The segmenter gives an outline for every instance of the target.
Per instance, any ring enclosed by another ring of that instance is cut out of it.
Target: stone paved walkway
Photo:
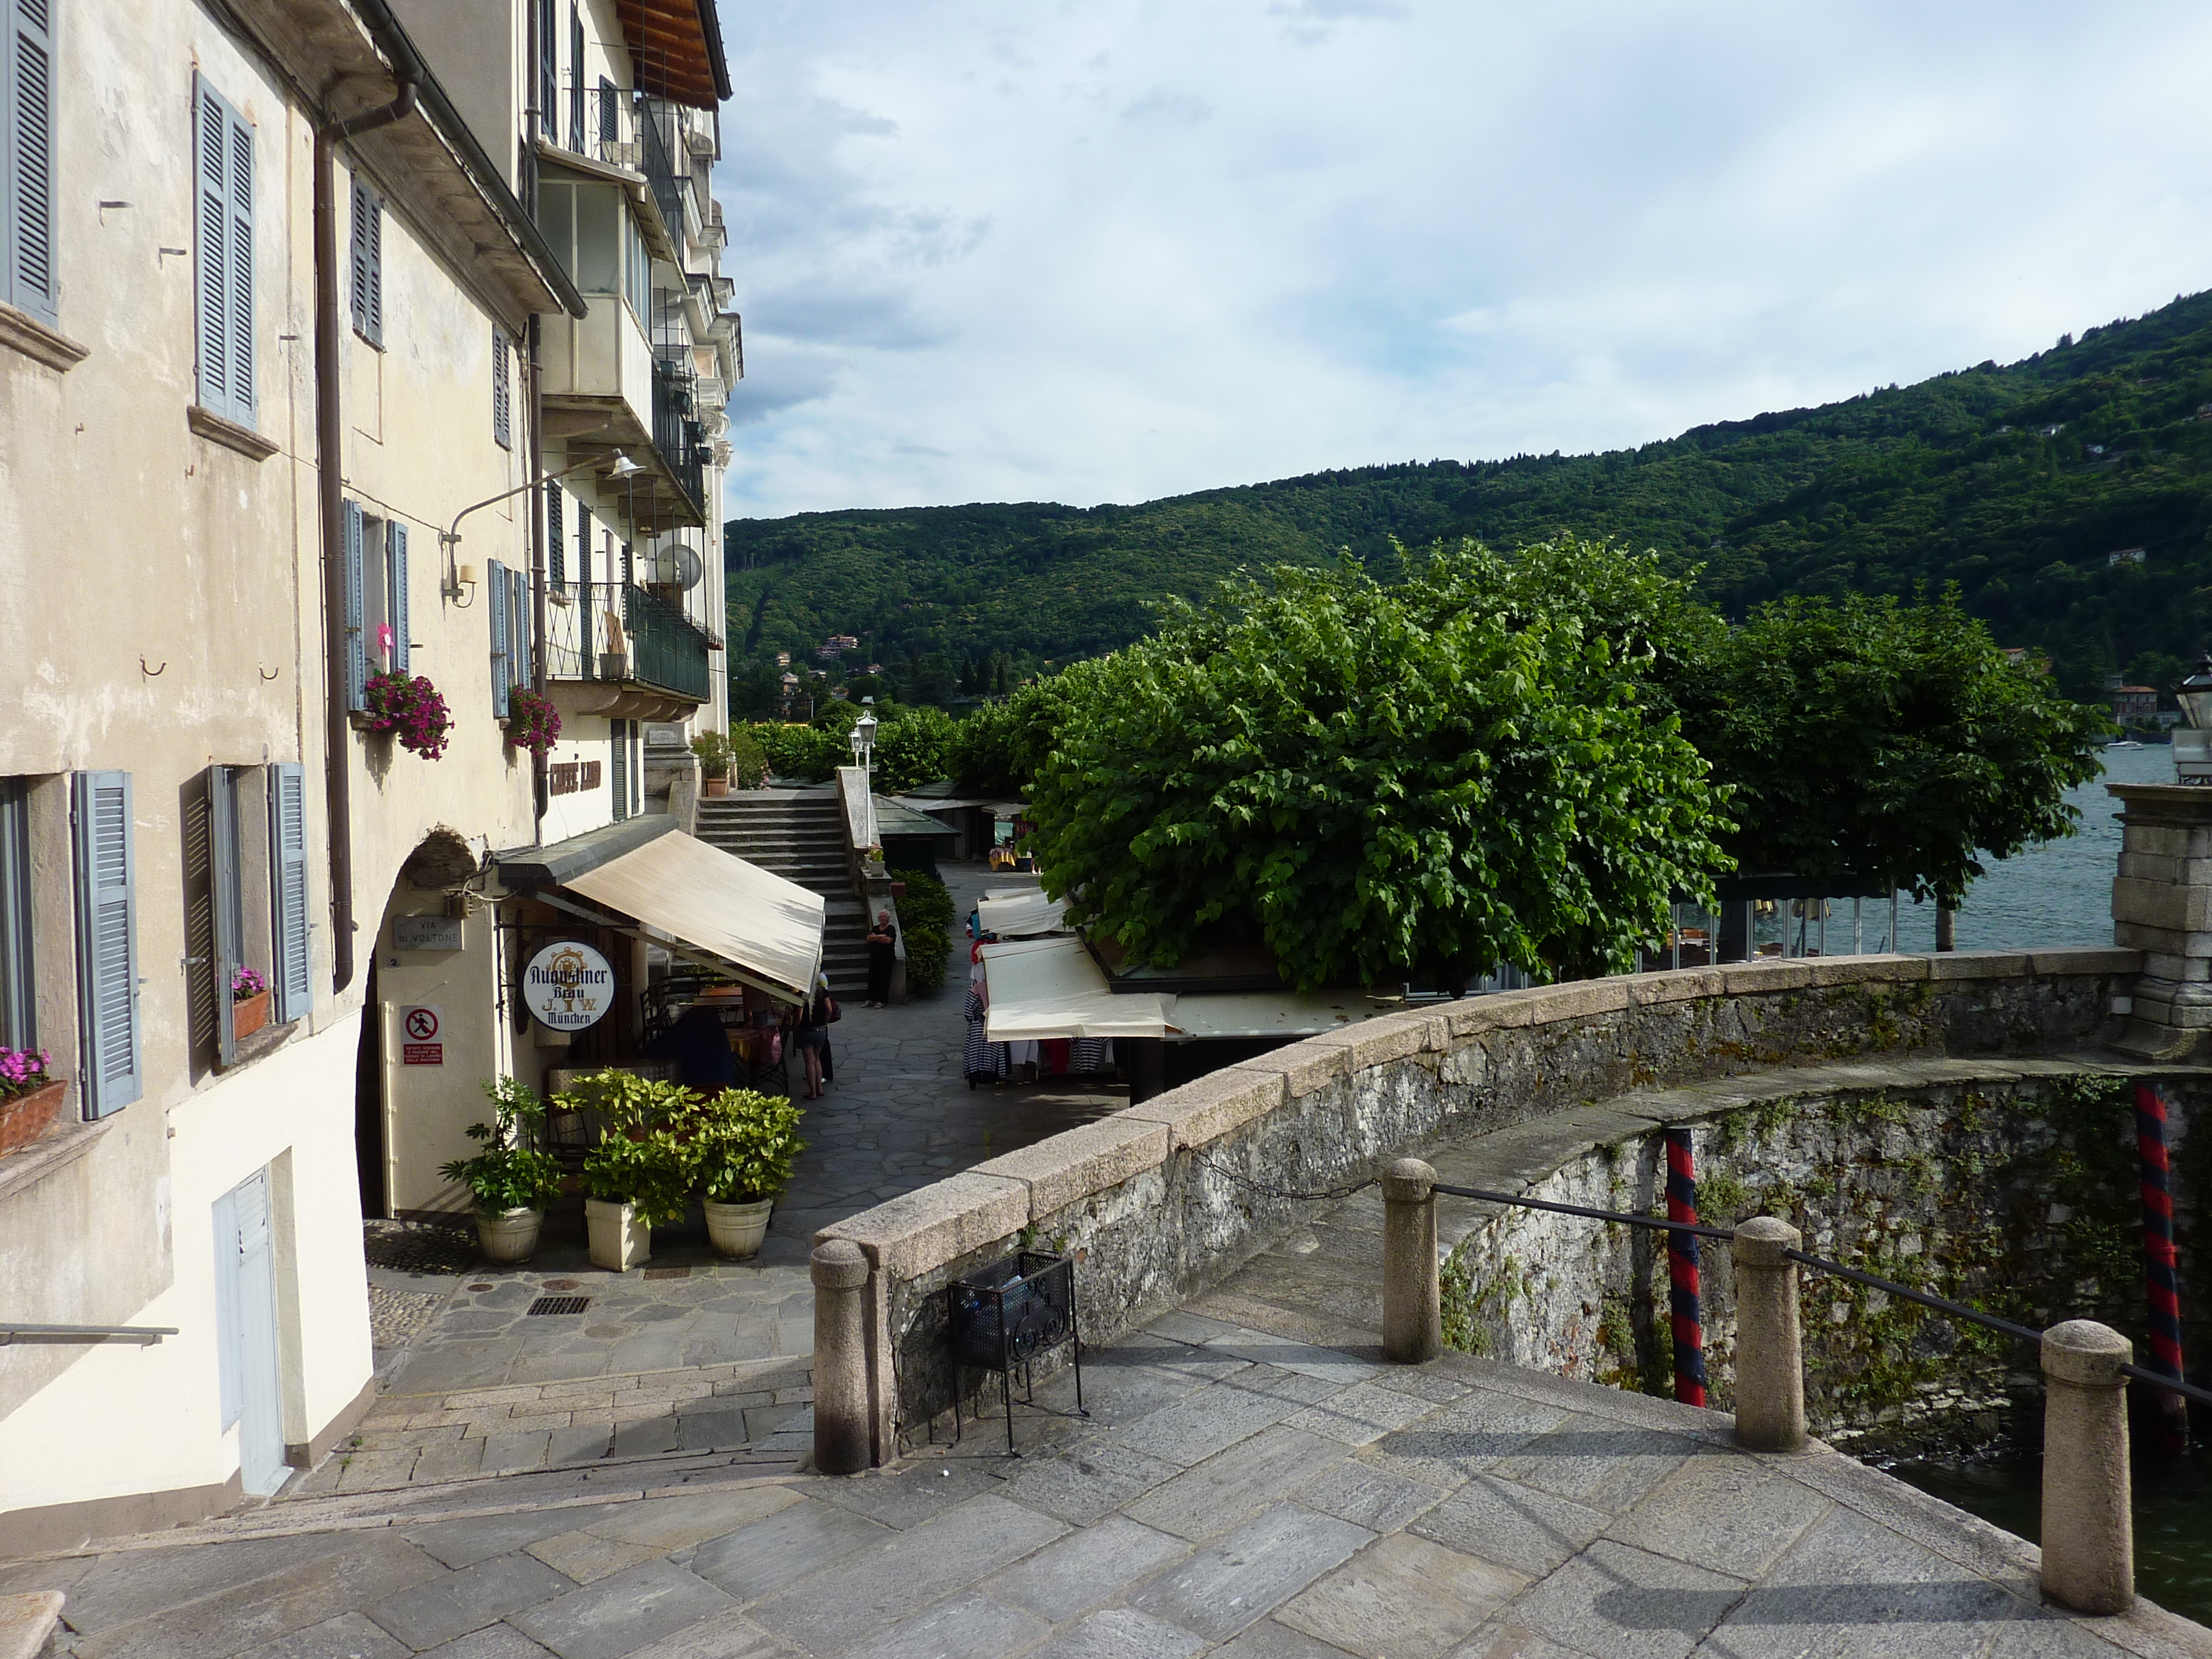
[[[447,1480],[463,1474],[574,1463],[644,1451],[736,1447],[772,1433],[807,1400],[813,1295],[805,1262],[817,1227],[1123,1106],[1127,1088],[1068,1079],[969,1090],[961,1070],[969,942],[957,933],[942,992],[880,1012],[860,1006],[857,987],[832,1035],[836,1079],[807,1109],[802,1130],[809,1143],[757,1259],[737,1264],[716,1257],[698,1224],[655,1231],[653,1261],[645,1271],[617,1275],[589,1266],[578,1199],[553,1209],[538,1255],[526,1270],[445,1271],[468,1258],[426,1262],[422,1271],[372,1267],[381,1403],[360,1432],[287,1491],[287,1497]],[[962,918],[986,888],[1033,881],[948,861],[941,866]],[[529,1305],[550,1294],[587,1298],[580,1314],[530,1316]]]
[[[2039,1605],[2033,1548],[1825,1448],[1785,1458],[1736,1450],[1726,1417],[1456,1355],[1419,1369],[1188,1310],[1163,1318],[1085,1365],[1086,1419],[1019,1414],[1026,1456],[1009,1461],[993,1422],[939,1455],[848,1480],[808,1476],[767,1455],[601,1462],[592,1468],[312,1499],[95,1551],[0,1567],[0,1592],[56,1588],[68,1594],[62,1650],[92,1659],[1792,1659],[1810,1655],[2075,1659],[2212,1654],[2212,1633],[2143,1604],[2124,1620],[2081,1620]],[[1073,1407],[1072,1378],[1040,1389],[1041,1404]]]

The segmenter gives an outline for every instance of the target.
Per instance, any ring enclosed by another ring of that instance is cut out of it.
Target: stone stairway
[[[805,791],[739,791],[723,799],[702,799],[698,805],[698,838],[823,896],[826,902],[823,968],[833,993],[841,1001],[858,1002],[864,997],[866,981],[866,914],[851,877],[842,815],[835,792],[827,787]]]

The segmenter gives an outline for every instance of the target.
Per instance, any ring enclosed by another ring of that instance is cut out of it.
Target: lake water
[[[1957,918],[1956,946],[1960,951],[2111,945],[2111,889],[2121,842],[2118,801],[2105,789],[2104,781],[2172,783],[2172,750],[2158,744],[2136,750],[2106,750],[2105,777],[2069,792],[2066,799],[2080,813],[2078,834],[2030,849],[2013,859],[1991,864],[1989,874],[1972,886]],[[1935,906],[1900,904],[1899,929],[1904,951],[1923,951],[1934,949]],[[1866,919],[1869,949],[1887,924],[1886,913],[1877,926],[1871,901]],[[1829,922],[1832,946],[1835,945],[1837,923]],[[1839,901],[1836,908],[1848,914],[1849,901]]]

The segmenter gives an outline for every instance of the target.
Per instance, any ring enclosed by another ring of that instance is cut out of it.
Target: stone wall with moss
[[[1992,1068],[1941,1061],[1896,1065],[1856,1088],[1773,1073],[1769,1087],[1719,1111],[1668,1112],[1665,1096],[1644,1095],[1635,1107],[1689,1125],[1697,1151],[1701,1218],[1717,1226],[1772,1214],[1801,1229],[1808,1252],[2039,1328],[2069,1317],[2094,1317],[2141,1340],[2143,1327],[2141,1217],[2133,1094],[2139,1071],[2076,1061]],[[1515,1208],[1492,1214],[1459,1241],[1446,1267],[1446,1340],[1465,1350],[1657,1395],[1673,1392],[1665,1244],[1654,1231]],[[1809,1269],[1800,1279],[1809,1411],[1818,1434],[1864,1450],[1976,1437],[1995,1430],[2000,1407],[2040,1385],[2033,1350],[1981,1328]],[[2212,1173],[2212,1134],[2191,1135],[2212,1093],[2212,1079],[2192,1073],[2154,1078],[2170,1104],[2184,1279],[2185,1350],[2203,1356],[2212,1340],[2212,1276],[2186,1244]],[[1663,1146],[1650,1133],[1595,1143],[1527,1188],[1529,1197],[1645,1213],[1663,1214]],[[1734,1276],[1725,1241],[1703,1241],[1706,1349],[1713,1405],[1731,1405]]]

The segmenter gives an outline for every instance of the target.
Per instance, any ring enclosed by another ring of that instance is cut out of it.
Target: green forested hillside
[[[1628,452],[1361,467],[1128,506],[1078,508],[1030,504],[827,513],[726,526],[733,668],[778,648],[804,653],[833,632],[852,632],[911,690],[917,677],[943,687],[964,660],[1069,659],[1110,649],[1145,630],[1147,598],[1200,592],[1237,566],[1325,561],[1346,546],[1384,574],[1393,538],[1412,546],[1462,533],[1508,547],[1565,529],[1656,548],[1672,566],[1703,565],[1705,592],[1731,614],[1785,592],[1909,592],[1917,583],[1956,582],[2002,642],[2048,651],[2069,689],[2087,695],[2115,670],[2168,684],[2175,665],[2212,642],[2212,293],[2096,329],[2007,368],[1990,363],[1824,406],[1709,426]],[[2140,547],[2141,563],[2108,556]]]

